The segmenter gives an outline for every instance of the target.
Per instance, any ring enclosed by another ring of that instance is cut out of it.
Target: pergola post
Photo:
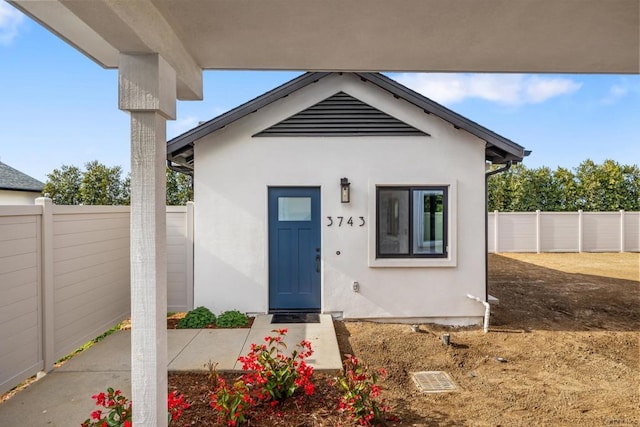
[[[166,271],[166,119],[175,119],[176,97],[176,77],[174,69],[158,54],[121,54],[119,69],[119,108],[130,112],[131,120],[131,321],[131,366],[133,413],[133,421],[136,426],[163,427],[167,426],[167,349],[166,310],[167,302]]]

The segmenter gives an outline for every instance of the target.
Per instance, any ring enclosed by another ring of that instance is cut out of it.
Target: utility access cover
[[[455,391],[457,388],[447,373],[442,371],[424,371],[412,373],[412,379],[420,391],[424,393],[439,393]]]

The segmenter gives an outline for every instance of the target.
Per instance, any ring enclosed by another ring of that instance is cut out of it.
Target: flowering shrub
[[[335,379],[335,384],[343,393],[339,403],[339,409],[343,411],[348,411],[353,419],[361,425],[366,426],[376,425],[382,421],[382,416],[389,409],[384,403],[384,399],[379,399],[381,388],[377,385],[378,379],[386,377],[386,370],[380,369],[377,371],[371,370],[352,355],[348,355],[344,362],[345,372]]]
[[[93,411],[88,419],[81,423],[81,427],[132,427],[132,402],[122,395],[120,390],[115,390],[109,386],[106,393],[102,392],[91,397],[96,401],[96,406],[102,406],[106,411],[99,409]],[[183,396],[174,391],[168,395],[168,416],[169,422],[177,420],[182,415],[182,411],[189,408],[190,404],[184,401]]]
[[[244,422],[247,410],[262,402],[267,403],[274,408],[280,402],[292,396],[298,389],[302,389],[306,395],[312,395],[315,389],[311,379],[313,372],[313,367],[307,365],[304,359],[308,358],[313,352],[309,341],[303,340],[299,343],[289,356],[283,354],[287,347],[283,340],[287,332],[287,328],[272,331],[276,335],[264,337],[266,344],[252,344],[251,349],[247,356],[242,356],[237,359],[242,363],[242,368],[246,373],[230,387],[222,378],[216,377],[216,387],[211,397],[211,406],[218,411],[219,417],[231,426]]]
[[[226,381],[220,377],[216,377],[217,385],[211,397],[211,405],[218,413],[218,418],[229,426],[233,427],[240,423],[246,421],[245,415],[248,409],[255,404],[255,400],[252,396],[249,387],[243,382],[241,378],[234,382],[232,386],[227,385]]]
[[[311,377],[314,369],[303,360],[313,354],[310,341],[302,340],[292,352],[291,356],[286,356],[283,352],[287,347],[283,340],[287,332],[287,328],[272,331],[277,335],[264,337],[267,344],[256,345],[252,343],[251,350],[247,356],[237,358],[242,364],[243,371],[251,371],[243,377],[246,383],[257,391],[257,399],[265,401],[280,401],[292,396],[298,388],[302,388],[307,395],[311,395],[315,392]]]
[[[111,427],[113,426],[132,427],[132,404],[126,397],[122,395],[120,390],[115,390],[109,386],[106,394],[102,392],[91,397],[96,401],[96,406],[101,406],[106,410],[106,414],[100,408],[92,412],[90,418],[84,421],[80,427]]]

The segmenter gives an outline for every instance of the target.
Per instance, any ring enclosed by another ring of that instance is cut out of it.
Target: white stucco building
[[[168,157],[173,165],[193,170],[195,194],[194,306],[204,305],[217,312],[234,308],[247,312],[307,311],[329,313],[345,317],[409,321],[426,321],[460,325],[480,323],[485,308],[467,294],[486,300],[485,177],[487,162],[507,164],[520,161],[527,154],[522,147],[377,73],[307,73],[168,142]]]

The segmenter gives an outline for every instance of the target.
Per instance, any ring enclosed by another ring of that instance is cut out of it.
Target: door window
[[[278,221],[312,221],[311,208],[311,197],[278,197]]]

